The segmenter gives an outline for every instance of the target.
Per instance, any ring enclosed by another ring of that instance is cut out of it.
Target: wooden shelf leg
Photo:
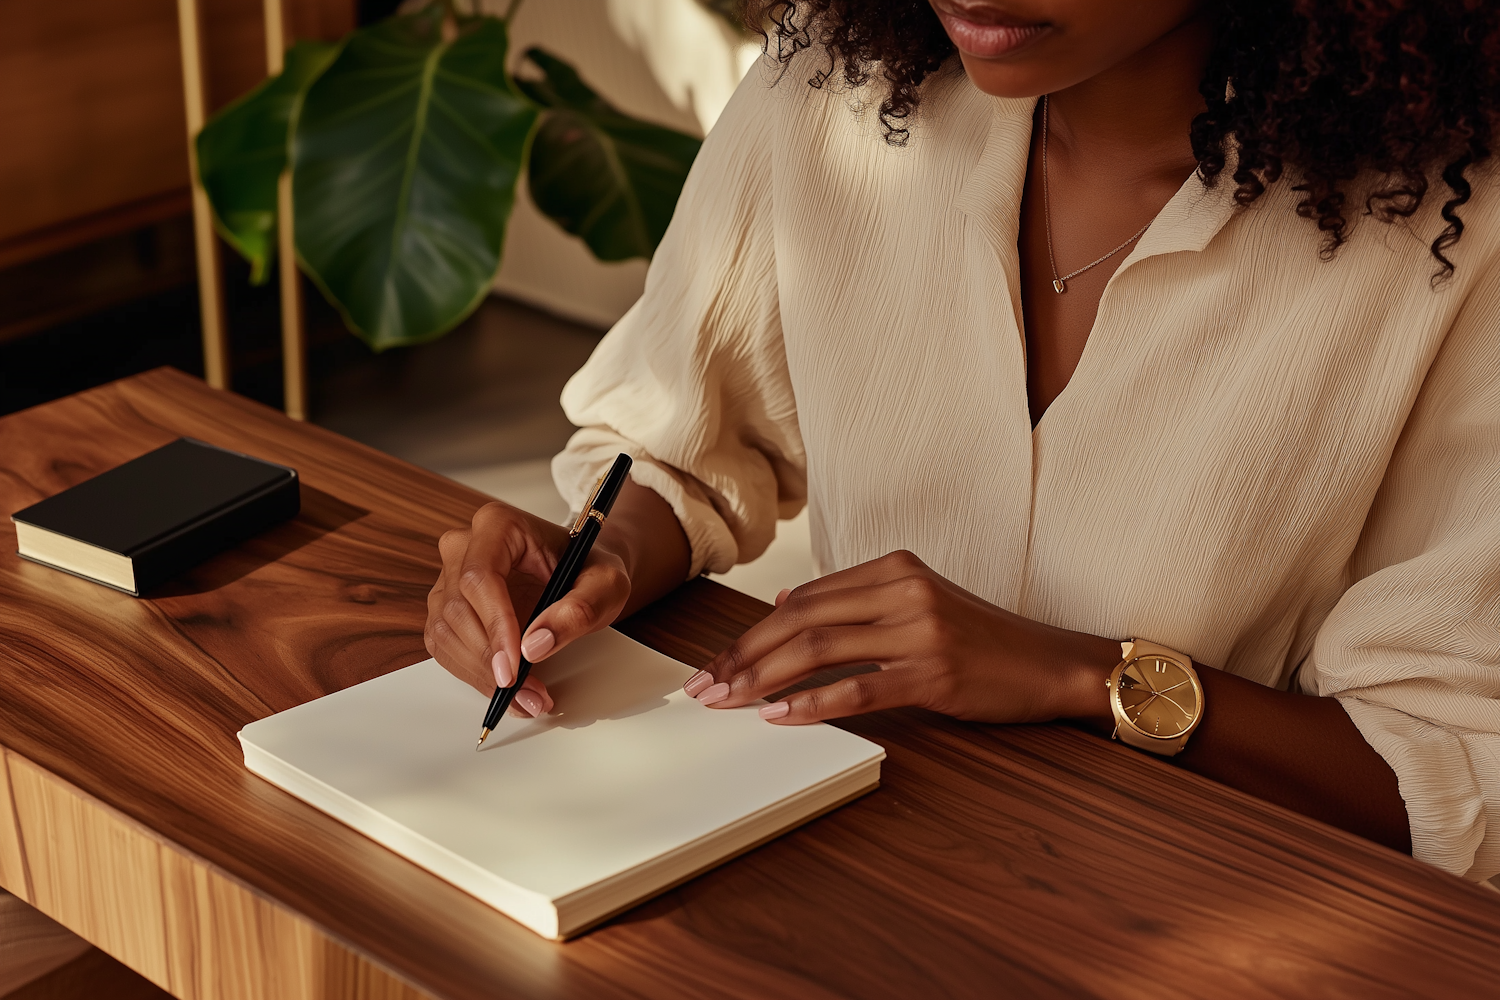
[[[278,183],[278,244],[283,356],[284,408],[287,415],[295,420],[306,420],[308,416],[307,355],[301,280],[296,258],[293,223],[291,171],[282,173]]]
[[[306,420],[308,397],[306,362],[306,341],[300,277],[296,261],[291,173],[289,169],[278,180],[278,245],[283,361],[284,410],[294,420]],[[264,15],[268,76],[282,72],[286,45],[282,0],[264,0]]]
[[[179,33],[183,72],[196,251],[206,381],[215,388],[230,389],[231,374],[220,250],[217,237],[213,229],[210,203],[199,180],[196,156],[196,138],[206,119],[206,102],[202,58],[199,0],[177,0]]]

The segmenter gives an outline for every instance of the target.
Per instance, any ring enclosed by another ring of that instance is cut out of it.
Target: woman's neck
[[[1212,15],[1200,12],[1131,57],[1084,81],[1049,95],[1051,155],[1066,159],[1109,160],[1131,175],[1170,173],[1180,178],[1195,164],[1187,134],[1192,119],[1206,107],[1198,88],[1213,44],[1214,28]]]

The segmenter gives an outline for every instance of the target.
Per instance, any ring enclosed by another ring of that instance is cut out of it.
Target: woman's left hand
[[[688,693],[717,708],[736,707],[773,694],[824,668],[871,663],[881,668],[793,694],[760,709],[762,716],[777,723],[800,724],[911,704],[967,720],[1014,723],[1073,718],[1107,722],[1110,717],[1104,680],[1121,658],[1119,642],[1034,622],[986,602],[937,574],[910,552],[900,551],[816,580],[778,598],[777,609],[686,683]]]

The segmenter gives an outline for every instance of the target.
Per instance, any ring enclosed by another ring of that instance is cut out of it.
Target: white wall
[[[594,89],[625,113],[701,136],[712,124],[759,50],[693,0],[525,0],[513,25],[513,52],[537,44],[571,63]],[[605,263],[595,260],[581,239],[566,234],[538,212],[522,190],[513,213],[495,289],[505,295],[602,328],[615,322],[640,295],[646,270],[645,260]],[[509,0],[483,0],[486,12],[502,14]]]

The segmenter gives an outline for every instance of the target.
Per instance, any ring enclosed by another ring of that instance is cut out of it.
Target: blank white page
[[[534,721],[506,716],[482,752],[474,751],[487,700],[430,659],[251,724],[240,734],[250,763],[252,749],[280,761],[425,841],[516,887],[552,900],[618,874],[885,755],[880,746],[827,725],[775,726],[759,718],[756,705],[719,711],[699,704],[680,689],[691,669],[610,629],[584,638],[535,668],[555,699],[555,714]],[[297,793],[421,863],[425,849],[405,850],[403,836],[384,834],[301,792]],[[437,873],[473,891],[450,867]]]

